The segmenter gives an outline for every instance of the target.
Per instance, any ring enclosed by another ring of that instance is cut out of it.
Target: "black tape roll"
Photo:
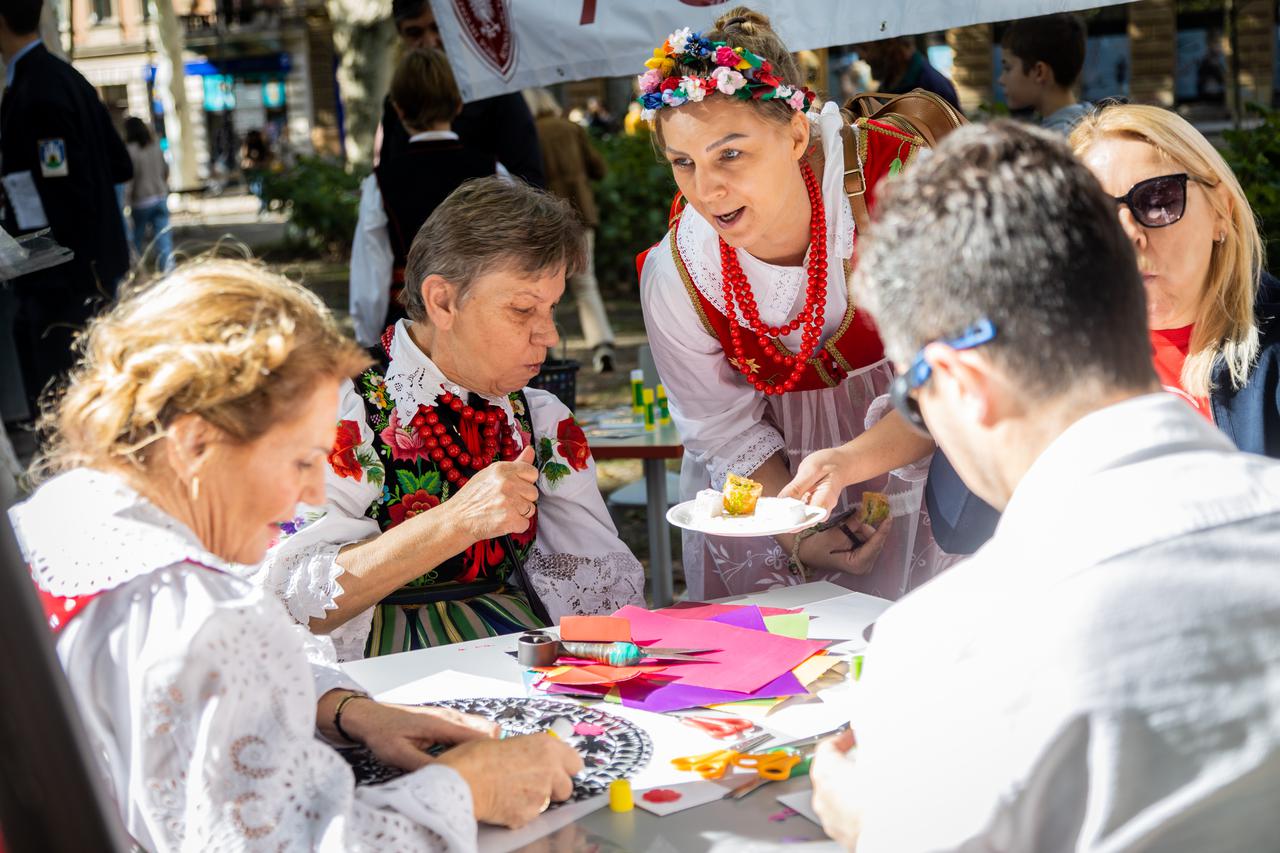
[[[560,655],[560,644],[553,636],[540,632],[526,632],[519,637],[517,643],[517,659],[522,666],[531,667],[553,666]]]

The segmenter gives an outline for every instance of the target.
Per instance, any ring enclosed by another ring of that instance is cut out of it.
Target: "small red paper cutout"
[[[658,788],[648,791],[643,794],[643,799],[649,802],[658,803],[666,803],[678,801],[682,796],[679,792],[669,789]]]

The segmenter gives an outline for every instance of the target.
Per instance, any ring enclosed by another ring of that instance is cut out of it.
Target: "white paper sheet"
[[[783,805],[794,810],[802,816],[821,827],[821,822],[812,806],[812,788],[807,790],[776,796],[777,801]]]
[[[31,172],[27,170],[4,175],[2,179],[8,202],[14,213],[18,227],[24,231],[48,227],[48,221]]]
[[[375,695],[376,699],[381,702],[412,704],[463,698],[524,697],[526,693],[521,684],[450,670],[445,670]]]

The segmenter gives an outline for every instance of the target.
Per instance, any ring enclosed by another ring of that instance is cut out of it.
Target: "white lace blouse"
[[[523,447],[549,437],[557,469],[546,466],[537,482],[539,493],[537,535],[524,568],[553,620],[567,614],[607,614],[628,604],[644,605],[644,569],[618,536],[598,488],[595,464],[591,458],[570,460],[561,455],[557,428],[573,414],[556,396],[538,389],[525,388],[533,435],[518,435]],[[342,592],[338,552],[344,546],[380,535],[379,524],[365,513],[382,493],[384,472],[375,445],[375,436],[367,421],[365,404],[353,381],[343,383],[339,419],[357,424],[361,442],[354,455],[363,470],[360,478],[338,475],[330,465],[326,479],[326,507],[303,510],[295,529],[268,554],[257,581],[278,595],[295,619],[302,625],[336,607],[335,600]],[[449,381],[429,357],[420,350],[408,333],[408,321],[399,321],[392,339],[385,388],[403,424],[413,419],[420,405],[431,407],[445,391],[465,398],[470,390]],[[340,661],[361,659],[371,626],[372,608],[335,629],[331,635]],[[510,398],[479,395],[502,409],[511,425],[518,425]]]
[[[9,513],[37,584],[56,597],[81,597],[69,610],[56,644],[81,717],[128,832],[146,850],[376,850],[473,851],[477,844],[470,789],[454,770],[440,765],[427,767],[385,785],[356,789],[348,764],[315,733],[316,697],[331,688],[357,686],[334,666],[331,646],[293,623],[277,601],[243,578],[247,570],[208,554],[188,529],[160,511],[113,475],[78,469],[51,480]]]

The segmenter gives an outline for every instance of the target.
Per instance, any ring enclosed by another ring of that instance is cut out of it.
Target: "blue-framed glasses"
[[[896,410],[911,424],[924,433],[928,432],[917,401],[912,395],[913,391],[923,386],[931,376],[932,368],[925,359],[924,348],[920,349],[905,372],[895,377],[891,386],[891,399]],[[996,338],[996,327],[988,318],[981,318],[955,338],[936,341],[956,350],[972,349],[990,342]]]

